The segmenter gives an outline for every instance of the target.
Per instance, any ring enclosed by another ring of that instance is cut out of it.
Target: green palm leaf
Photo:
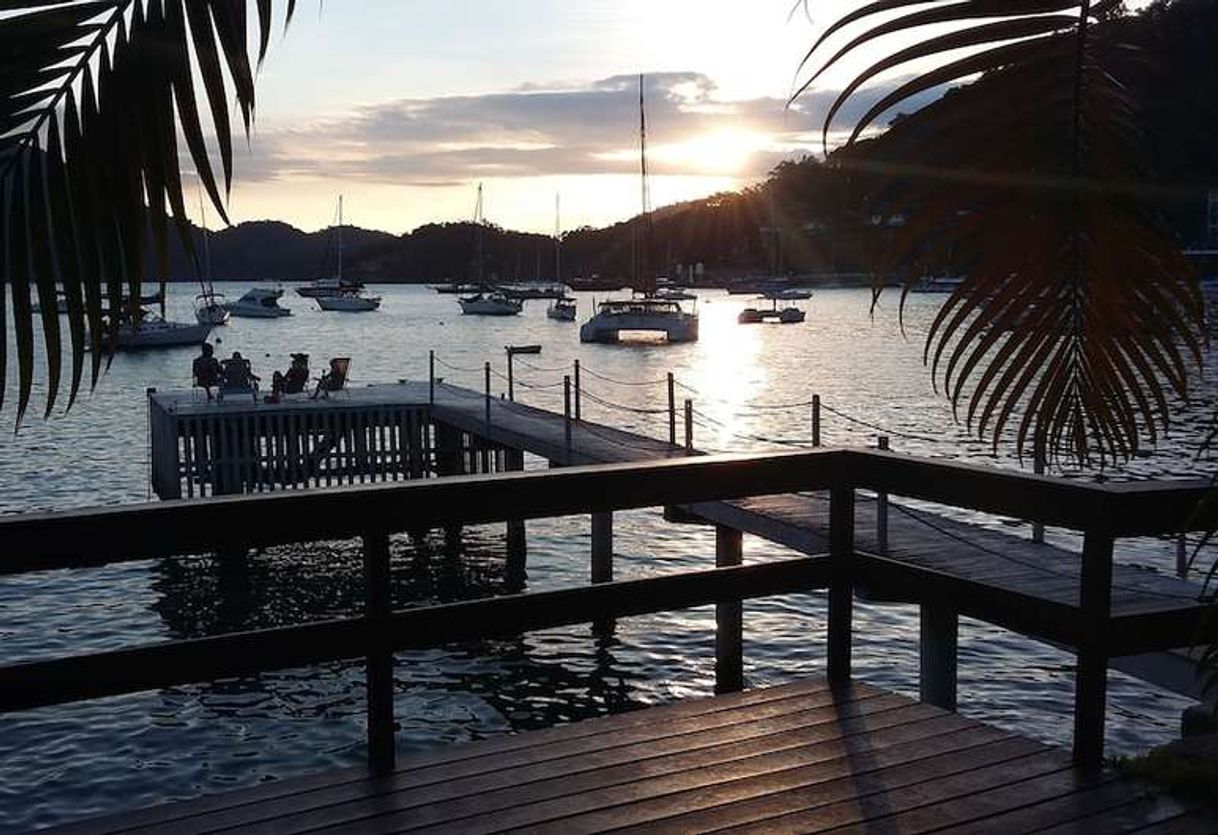
[[[926,337],[925,360],[964,421],[995,445],[1012,429],[1017,449],[1083,461],[1128,457],[1168,426],[1170,395],[1186,396],[1190,365],[1200,365],[1204,337],[1203,306],[1196,280],[1147,199],[1147,176],[1141,167],[1139,115],[1128,86],[1145,70],[1128,37],[1136,21],[1111,18],[1119,3],[1049,0],[919,2],[879,0],[866,3],[830,24],[804,59],[810,73],[798,96],[844,61],[865,55],[869,60],[835,98],[824,121],[824,141],[843,106],[865,86],[895,73],[908,75],[864,113],[832,160],[867,178],[874,212],[907,215],[909,221],[877,265],[876,299],[889,275],[903,277],[902,313],[908,292],[926,273],[950,260],[967,278],[941,306]],[[873,121],[918,93],[965,80],[971,81],[872,140],[859,141]],[[879,38],[902,33],[902,46],[878,56]]]
[[[67,337],[70,357],[69,406],[85,380],[84,358],[91,348],[90,384],[95,385],[119,318],[135,315],[149,246],[162,281],[167,277],[171,219],[186,249],[193,255],[179,162],[179,131],[198,178],[222,218],[232,177],[232,130],[228,119],[230,90],[247,133],[254,115],[254,71],[247,51],[248,3],[241,0],[0,0],[0,172],[0,268],[11,290],[17,377],[17,423],[29,405],[34,375],[35,335],[33,301],[39,302],[47,375],[47,415],[54,407],[61,384],[63,349],[55,286],[61,285],[67,302]],[[259,63],[266,54],[274,12],[272,0],[258,0]],[[0,293],[0,406],[7,395],[5,295]],[[195,89],[196,78],[206,92],[210,125],[204,123]],[[214,133],[223,179],[217,177],[205,134]],[[283,20],[289,22],[296,2],[287,0]]]

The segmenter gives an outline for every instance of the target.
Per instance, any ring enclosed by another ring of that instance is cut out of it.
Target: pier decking
[[[570,834],[614,830],[657,832],[755,831],[768,833],[837,831],[1018,833],[1051,829],[1056,832],[1120,832],[1159,827],[1182,833],[1215,831],[1218,819],[1113,774],[1078,771],[1062,751],[863,684],[835,686],[816,680],[673,704],[403,757],[394,772],[374,778],[362,769],[278,782],[255,788],[67,826],[62,834],[140,833],[437,832],[486,833],[513,830]]]

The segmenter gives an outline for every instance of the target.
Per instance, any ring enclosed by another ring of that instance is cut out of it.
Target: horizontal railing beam
[[[822,588],[828,585],[828,563],[825,557],[807,557],[745,566],[722,568],[552,591],[514,595],[397,611],[381,622],[375,637],[367,619],[357,618],[209,637],[0,667],[0,712],[15,711],[364,656],[375,641],[386,640],[393,651],[435,646],[458,640],[513,635],[535,630]]]
[[[1175,485],[1097,485],[871,450],[818,450],[798,453],[707,456],[493,475],[461,476],[364,486],[178,501],[48,514],[26,514],[0,519],[0,540],[6,544],[0,574],[98,565],[112,562],[353,537],[372,531],[388,533],[436,527],[713,501],[846,486],[869,489],[1078,530],[1105,527],[1118,536],[1169,533],[1218,524],[1218,503],[1200,504],[1209,486],[1192,482]]]

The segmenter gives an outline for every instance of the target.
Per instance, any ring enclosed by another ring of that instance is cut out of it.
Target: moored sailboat
[[[317,280],[307,288],[298,288],[298,294],[314,299],[322,311],[353,312],[369,312],[380,308],[381,300],[380,296],[366,296],[362,294],[363,282],[349,282],[343,275],[343,248],[342,233],[344,221],[343,208],[343,196],[338,197],[338,223],[336,229],[336,274],[331,278]]]
[[[638,262],[647,260],[640,253],[649,241],[643,240],[640,247],[640,224],[644,225],[644,233],[650,228],[644,87],[644,77],[639,75],[640,152],[642,192],[642,212],[634,224],[635,247],[633,293],[631,299],[606,301],[598,305],[596,314],[580,328],[581,343],[614,343],[619,341],[623,332],[640,332],[663,333],[668,343],[691,342],[698,339],[699,322],[697,314],[684,311],[678,301],[657,296],[656,277]]]

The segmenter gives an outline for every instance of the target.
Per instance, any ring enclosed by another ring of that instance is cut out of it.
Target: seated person
[[[328,393],[341,390],[345,384],[350,359],[334,357],[329,362],[329,372],[320,378],[311,398],[315,399]]]
[[[223,389],[246,391],[256,390],[260,378],[252,372],[250,361],[242,357],[241,352],[234,351],[232,357],[223,363]]]
[[[290,366],[286,373],[275,372],[272,379],[272,390],[271,399],[277,403],[281,394],[298,394],[305,390],[309,377],[308,354],[293,353]]]
[[[192,374],[195,384],[205,388],[208,400],[212,399],[211,387],[219,385],[221,378],[221,366],[219,362],[214,356],[214,347],[208,343],[203,343],[200,356],[196,357],[192,364]]]

